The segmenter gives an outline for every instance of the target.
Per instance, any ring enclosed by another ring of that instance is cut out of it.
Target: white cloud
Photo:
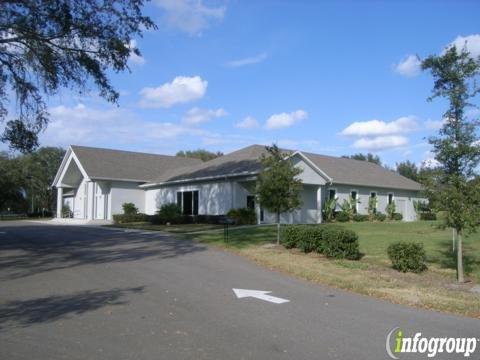
[[[477,58],[480,56],[480,35],[478,34],[474,34],[468,36],[462,37],[464,36],[459,36],[451,43],[446,47],[448,48],[454,46],[458,49],[456,50],[461,50],[465,47],[472,57]]]
[[[160,121],[144,121],[130,111],[124,109],[111,107],[102,109],[93,108],[80,104],[74,107],[58,106],[50,108],[51,120],[46,130],[40,136],[41,143],[56,146],[67,146],[71,144],[81,144],[95,146],[120,146],[124,144],[153,148],[168,141],[176,141],[181,139],[184,143],[186,135],[195,138],[209,135],[210,133],[190,126]]]
[[[428,168],[432,169],[438,167],[440,164],[437,160],[432,157],[426,159],[422,162],[421,167]]]
[[[395,71],[400,74],[404,76],[411,77],[413,77],[419,74],[421,69],[421,62],[420,58],[416,55],[409,55],[397,64],[395,66]]]
[[[305,111],[300,109],[290,113],[285,113],[275,114],[271,116],[267,119],[266,126],[264,126],[268,129],[275,129],[289,127],[300,121],[305,119],[308,117],[308,113]]]
[[[266,52],[263,52],[259,54],[254,56],[236,60],[234,60],[227,62],[226,66],[231,67],[240,67],[248,65],[250,65],[258,63],[263,62],[268,56]]]
[[[430,119],[425,122],[425,127],[429,130],[439,130],[443,125],[446,121],[446,119],[440,120],[432,120]]]
[[[137,64],[138,65],[143,65],[146,61],[143,56],[140,56],[136,54],[132,51],[130,54],[129,60],[133,63]],[[128,46],[130,50],[137,48],[136,40],[131,40],[129,46]]]
[[[248,116],[241,121],[235,124],[235,127],[242,129],[252,129],[260,127],[260,125],[257,120],[253,117],[252,116]]]
[[[142,89],[140,93],[143,98],[140,103],[141,106],[146,107],[160,107],[167,108],[180,103],[185,103],[202,98],[205,94],[207,89],[208,83],[207,81],[198,76],[189,77],[181,76],[177,76],[172,82],[164,84],[155,88],[147,87]]]
[[[210,121],[211,119],[223,117],[227,115],[227,113],[223,108],[215,109],[203,109],[196,107],[194,107],[187,112],[183,119],[184,122],[191,125],[195,125]]]
[[[355,148],[360,149],[372,151],[378,151],[396,148],[408,145],[408,139],[403,136],[394,135],[390,136],[380,136],[372,138],[361,138],[355,141],[353,145]]]
[[[165,17],[167,24],[173,28],[178,29],[191,35],[200,35],[204,29],[208,28],[211,22],[218,21],[222,21],[225,15],[226,10],[226,6],[210,7],[204,4],[202,0],[154,0],[154,4],[161,8],[165,13]]]
[[[374,120],[355,122],[350,125],[346,128],[339,134],[346,136],[375,136],[399,134],[411,132],[418,129],[418,124],[414,116],[406,116],[390,122],[378,120]]]

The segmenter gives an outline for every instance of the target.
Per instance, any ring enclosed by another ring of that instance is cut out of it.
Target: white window
[[[354,209],[354,213],[357,213],[358,209],[358,191],[356,190],[351,190],[350,196],[353,201],[354,206],[353,211]]]
[[[378,201],[377,196],[377,192],[373,191],[370,194],[370,198],[375,199],[373,212],[376,213],[377,209]]]
[[[388,193],[388,203],[389,205],[393,203],[394,201],[394,193]]]
[[[333,188],[329,188],[328,193],[328,197],[329,201],[331,199],[337,199],[337,195],[336,194],[337,190]]]

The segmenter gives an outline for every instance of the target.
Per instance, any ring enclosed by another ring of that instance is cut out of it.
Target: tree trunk
[[[456,230],[454,227],[452,230],[452,252],[455,253],[456,247]]]
[[[276,214],[277,231],[277,245],[280,245],[280,214],[278,211]]]
[[[457,230],[457,281],[460,283],[464,283],[464,277],[463,258],[463,252],[462,235],[461,231]]]

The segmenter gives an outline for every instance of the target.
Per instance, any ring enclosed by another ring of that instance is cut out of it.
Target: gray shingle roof
[[[302,152],[306,157],[331,178],[333,183],[366,186],[411,190],[421,190],[421,185],[394,172],[388,170],[378,165],[369,162]],[[261,170],[261,165],[259,161],[261,155],[266,153],[265,147],[261,145],[254,145],[247,147],[207,162],[191,166],[180,168],[173,168],[163,173],[154,180],[151,184],[160,184],[170,182],[191,180],[210,177],[219,177],[250,173],[255,173]],[[292,153],[292,150],[282,150],[287,153]]]
[[[153,182],[158,184],[166,182],[179,181],[190,179],[194,179],[210,177],[228,176],[234,174],[241,174],[261,171],[261,165],[259,161],[262,154],[266,153],[265,147],[260,145],[250,146],[197,165],[174,169],[167,171],[156,178]]]
[[[89,177],[99,179],[131,180],[142,182],[148,182],[153,180],[168,170],[182,167],[195,165],[202,162],[198,159],[134,152],[72,145],[71,148],[79,160]]]
[[[422,188],[420,184],[383,167],[370,162],[345,158],[335,157],[303,152],[303,154],[315,164],[319,168],[332,178],[334,183],[364,186],[376,186],[386,188],[390,188],[410,190],[421,190]]]

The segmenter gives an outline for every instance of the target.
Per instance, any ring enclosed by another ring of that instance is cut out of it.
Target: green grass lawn
[[[387,249],[390,244],[399,241],[406,241],[423,242],[426,251],[429,267],[450,276],[454,276],[456,264],[454,254],[452,250],[452,234],[451,229],[439,229],[438,222],[430,221],[421,221],[419,222],[381,222],[375,223],[363,222],[342,223],[338,224],[356,232],[359,236],[360,251],[365,255],[360,262],[390,267],[390,262],[387,255]],[[222,225],[201,224],[165,225],[153,225],[146,223],[135,223],[131,224],[114,225],[118,227],[159,231],[164,231],[176,234],[184,234],[198,241],[238,249],[242,249],[253,246],[276,242],[276,227],[272,225],[264,225],[256,227],[229,227],[229,238],[228,243],[224,243],[224,233]],[[476,233],[464,238],[464,254],[465,272],[471,279],[480,282],[480,234]]]
[[[356,232],[359,236],[360,251],[365,254],[364,261],[380,264],[390,264],[387,254],[387,248],[391,243],[399,241],[406,241],[419,242],[423,243],[427,254],[427,260],[430,266],[440,269],[449,269],[454,270],[456,266],[455,257],[452,251],[452,229],[438,229],[438,222],[428,221],[415,222],[373,223],[364,222],[341,224],[344,226]],[[469,236],[464,239],[464,256],[465,272],[473,279],[480,282],[480,234],[476,233]]]

